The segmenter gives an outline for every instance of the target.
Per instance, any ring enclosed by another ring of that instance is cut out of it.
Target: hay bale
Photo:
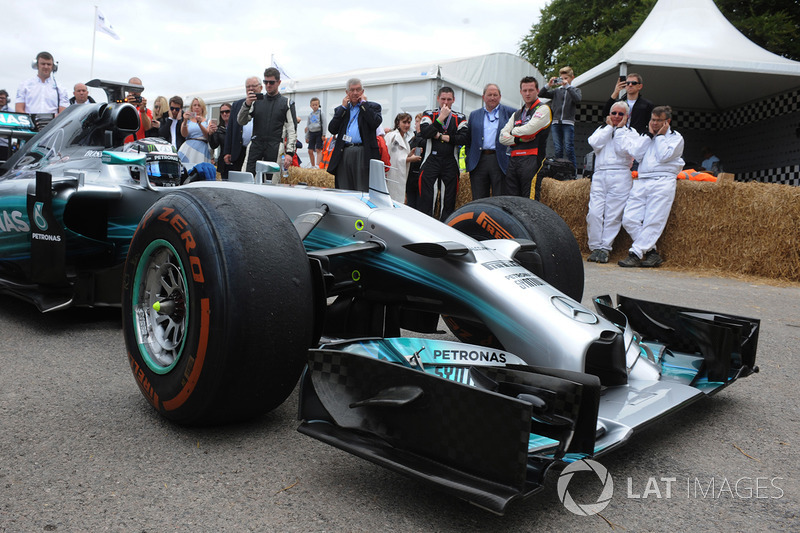
[[[324,188],[334,188],[334,176],[330,174],[324,169],[312,168],[289,167],[289,178],[284,183],[295,185],[302,183],[310,186]]]
[[[703,271],[716,271],[736,275],[751,275],[786,281],[800,281],[800,188],[787,185],[736,182],[724,175],[715,183],[680,180],[677,185],[676,196],[666,228],[658,244],[659,253],[665,258],[665,266]],[[586,227],[590,179],[561,182],[546,178],[542,185],[542,202],[554,209],[570,226],[584,253],[588,254]],[[622,229],[609,259],[616,262],[626,255],[632,239]]]
[[[289,179],[284,182],[295,185],[301,183],[316,187],[330,188],[334,188],[334,176],[322,169],[318,169],[295,167],[289,167]],[[472,200],[471,191],[471,187],[468,173],[462,173],[460,176],[459,189],[456,201],[456,209]]]
[[[731,275],[748,275],[800,283],[800,188],[787,185],[734,182],[732,174],[721,174],[716,183],[679,180],[677,185],[676,196],[666,228],[658,244],[659,253],[665,258],[667,268],[718,272]],[[586,219],[591,181],[587,179],[560,181],[545,177],[542,183],[541,201],[556,211],[571,228],[584,254],[588,254]],[[289,169],[288,183],[330,188],[334,187],[334,177],[324,170],[293,167]],[[615,262],[625,257],[632,241],[623,229],[615,241],[609,260]],[[469,173],[461,173],[456,208],[472,201]]]

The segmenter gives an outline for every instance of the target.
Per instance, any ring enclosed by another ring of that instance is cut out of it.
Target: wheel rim
[[[137,267],[133,285],[133,316],[139,351],[148,368],[158,374],[165,374],[171,371],[179,361],[184,345],[189,316],[189,300],[185,270],[178,254],[171,244],[163,240],[155,240],[149,244],[143,253]]]

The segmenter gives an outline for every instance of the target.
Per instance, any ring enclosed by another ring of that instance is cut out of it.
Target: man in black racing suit
[[[520,91],[524,104],[520,110],[516,111],[500,132],[500,143],[511,148],[509,165],[503,190],[506,195],[512,195],[530,198],[531,182],[539,168],[540,133],[551,125],[552,116],[550,108],[538,99],[538,83],[535,78],[528,76],[522,79],[520,83]],[[536,180],[535,199],[539,199],[540,179]]]
[[[454,101],[454,90],[445,86],[438,90],[437,100],[440,108],[433,110],[425,110],[420,125],[421,136],[427,140],[424,151],[425,156],[419,177],[419,199],[417,205],[418,210],[443,221],[454,211],[458,190],[460,174],[458,162],[458,151],[460,146],[466,144],[468,137],[468,127],[466,115],[451,111],[451,107]],[[433,213],[438,189],[441,193],[441,205],[439,217]]]

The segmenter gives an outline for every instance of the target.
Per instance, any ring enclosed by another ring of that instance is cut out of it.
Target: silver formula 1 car
[[[582,258],[569,228],[550,208],[529,199],[503,197],[481,200],[460,208],[446,225],[390,199],[381,162],[374,161],[369,193],[292,186],[233,183],[192,184],[162,198],[146,213],[131,242],[123,280],[124,329],[131,368],[145,397],[167,418],[185,424],[213,424],[254,417],[284,402],[302,371],[299,412],[301,432],[390,469],[424,480],[491,511],[503,513],[509,501],[541,491],[549,467],[612,451],[646,424],[715,392],[754,371],[759,320],[626,298],[597,297],[594,311],[579,304],[583,290]],[[435,333],[441,316],[461,342],[400,336],[402,330]]]
[[[236,176],[244,182],[204,182],[184,184],[169,152],[122,141],[139,126],[134,108],[118,101],[124,85],[105,83],[111,103],[80,106],[59,115],[4,166],[0,184],[0,290],[52,311],[74,305],[121,305],[129,365],[144,396],[163,416],[180,424],[217,424],[253,418],[283,403],[300,380],[300,431],[385,467],[421,479],[499,514],[511,500],[538,492],[550,467],[605,453],[624,443],[634,431],[755,371],[759,320],[618,297],[595,297],[593,310],[582,306],[583,266],[577,243],[565,223],[548,207],[527,199],[504,197],[480,200],[462,207],[444,224],[390,200],[381,162],[373,162],[369,193],[272,184],[255,184],[252,175]],[[409,332],[438,333],[440,316],[460,341],[400,336]]]

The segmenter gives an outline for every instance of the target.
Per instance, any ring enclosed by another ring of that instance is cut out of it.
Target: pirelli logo
[[[496,260],[483,263],[481,264],[490,271],[495,270],[509,268],[516,268],[520,266],[518,262],[511,260]]]
[[[487,231],[493,238],[500,239],[511,239],[515,237],[505,229],[501,225],[485,212],[481,212],[476,220],[477,224]]]

